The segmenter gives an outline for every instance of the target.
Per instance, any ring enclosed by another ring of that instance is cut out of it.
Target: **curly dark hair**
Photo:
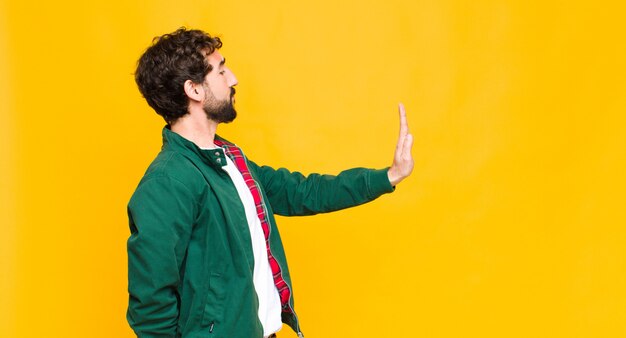
[[[188,79],[195,83],[203,83],[205,77],[212,69],[211,65],[207,62],[205,57],[221,47],[223,42],[217,37],[213,37],[201,30],[187,30],[184,26],[172,33],[153,38],[151,45],[139,59],[135,75],[135,79],[140,91],[150,106],[171,125],[179,118],[188,113],[188,98],[184,91],[184,84]]]

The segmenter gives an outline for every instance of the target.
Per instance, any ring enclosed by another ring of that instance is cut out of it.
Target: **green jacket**
[[[247,220],[238,194],[228,174],[220,168],[225,162],[223,152],[204,150],[165,127],[163,131],[163,147],[142,178],[128,205],[128,213],[131,233],[128,243],[129,303],[127,319],[138,337],[170,337],[261,338],[263,334],[262,326],[257,316],[258,305],[252,277],[254,264]],[[329,212],[365,203],[393,190],[387,177],[387,170],[373,170],[360,168],[344,171],[337,176],[313,174],[306,177],[299,173],[258,165],[248,160],[250,172],[261,188],[270,221],[270,248],[281,267],[283,277],[293,292],[284,251],[273,214],[292,216]],[[300,328],[293,307],[293,295],[281,319],[300,334]]]

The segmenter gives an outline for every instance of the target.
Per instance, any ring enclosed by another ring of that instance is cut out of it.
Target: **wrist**
[[[401,182],[404,177],[398,174],[396,170],[394,170],[394,167],[392,167],[388,170],[387,174],[389,181],[392,186],[395,186]]]

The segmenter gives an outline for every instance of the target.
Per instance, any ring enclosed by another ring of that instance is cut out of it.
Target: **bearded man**
[[[408,131],[404,109],[400,105],[400,136],[391,167],[379,170],[360,168],[346,170],[335,176],[314,174],[306,176],[296,172],[259,165],[247,158],[240,148],[216,134],[218,125],[235,120],[234,98],[237,79],[220,53],[221,40],[202,31],[182,29],[156,38],[139,60],[135,77],[140,91],[149,104],[168,124],[162,129],[163,147],[145,173],[128,204],[128,214],[131,233],[128,243],[129,302],[127,319],[138,337],[180,337],[251,338],[274,337],[286,322],[299,336],[303,336],[294,307],[293,290],[284,251],[274,215],[308,215],[339,210],[368,202],[390,191],[412,172],[413,160],[410,153],[413,140]]]

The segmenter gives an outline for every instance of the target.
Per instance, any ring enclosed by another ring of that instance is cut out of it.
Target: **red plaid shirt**
[[[249,171],[247,163],[240,148],[233,144],[223,140],[214,139],[214,143],[225,150],[226,155],[233,161],[235,165],[242,175],[245,182],[253,197],[258,217],[261,223],[264,235],[268,258],[272,273],[274,282],[279,294],[283,311],[290,312],[289,300],[291,292],[288,285],[282,277],[281,268],[277,261],[271,253],[269,240],[270,234],[270,229],[268,215],[264,201],[258,184],[253,178]]]

